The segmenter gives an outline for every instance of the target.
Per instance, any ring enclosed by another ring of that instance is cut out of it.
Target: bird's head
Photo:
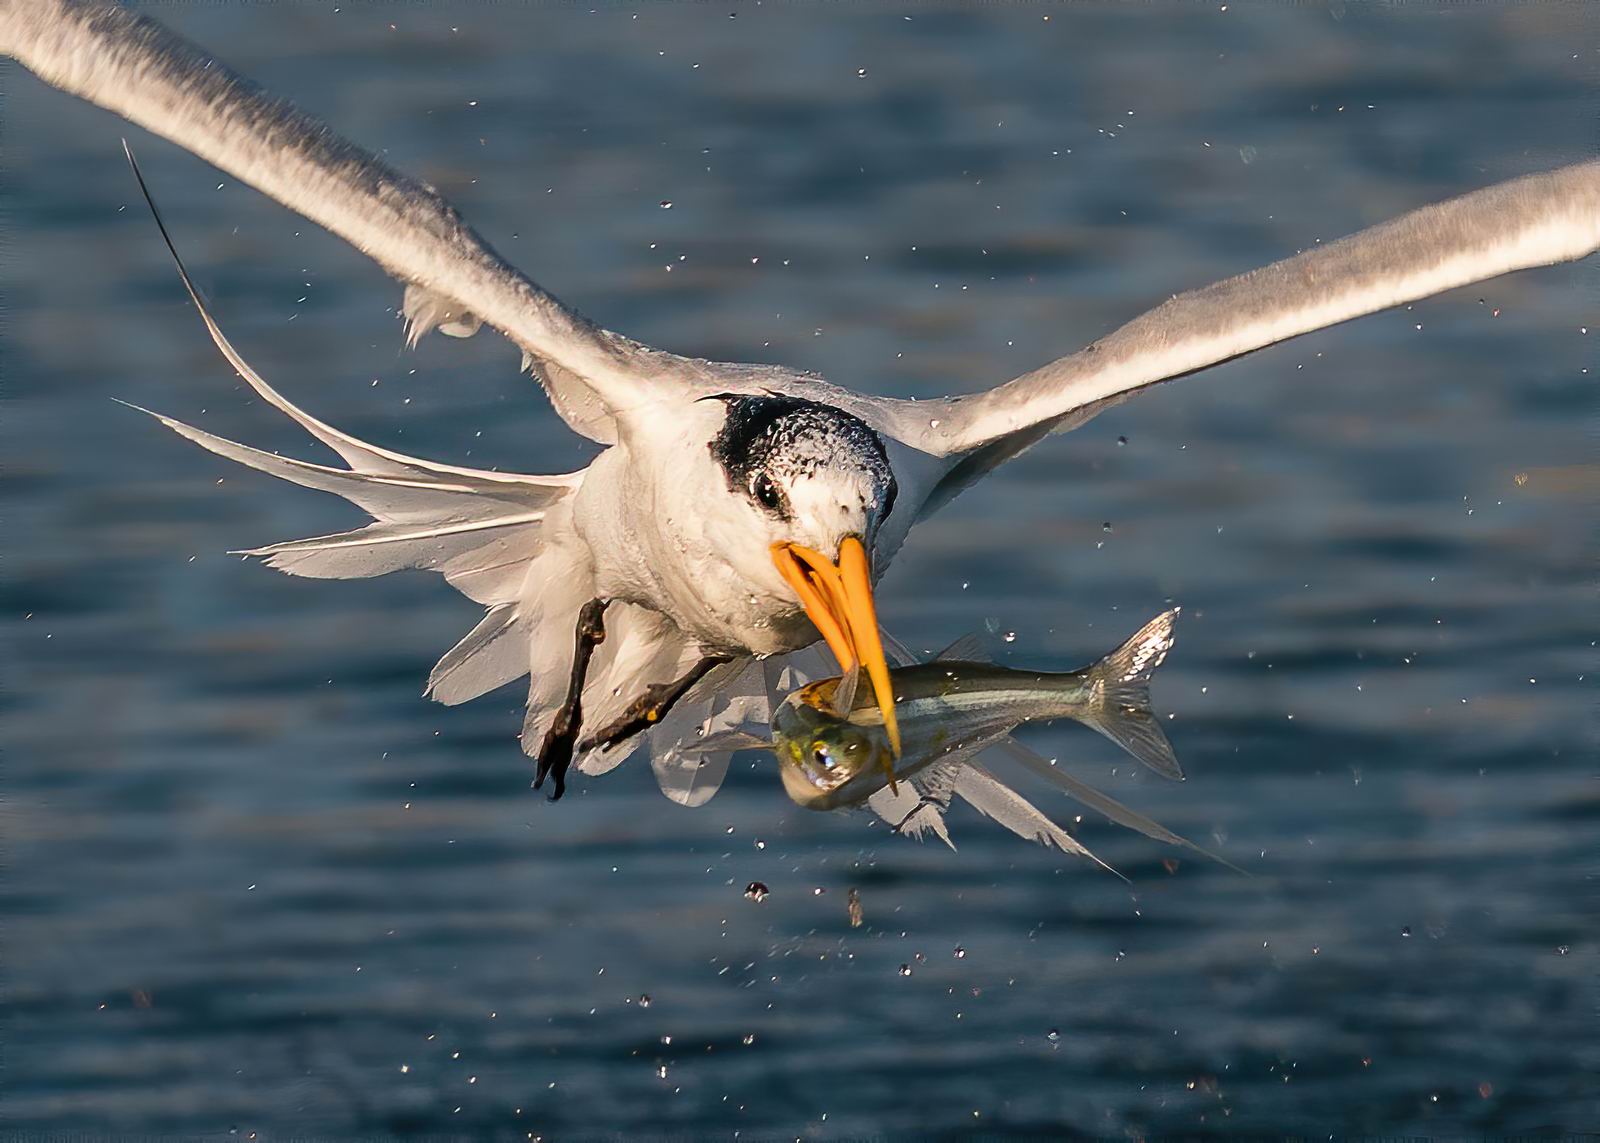
[[[837,408],[786,396],[726,395],[727,419],[709,446],[735,500],[740,501],[739,560],[778,595],[796,598],[846,671],[859,665],[870,678],[896,756],[900,748],[892,692],[875,613],[871,553],[878,529],[893,507],[897,485],[881,439],[866,423]]]

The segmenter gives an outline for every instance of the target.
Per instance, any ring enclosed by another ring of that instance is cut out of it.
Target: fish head
[[[793,801],[806,808],[826,810],[859,802],[887,783],[892,766],[891,747],[882,728],[855,724],[832,709],[830,682],[813,684],[791,694],[777,709],[772,720],[773,748],[779,760],[784,787]]]

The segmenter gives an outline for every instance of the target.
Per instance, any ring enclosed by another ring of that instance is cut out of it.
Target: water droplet
[[[1120,447],[1125,447],[1128,443],[1128,438],[1125,436],[1119,436],[1116,443]]]
[[[747,1033],[742,1038],[742,1042],[746,1047],[754,1044],[756,1038],[754,1033]]]
[[[867,73],[867,69],[863,68],[857,68],[856,74],[858,78],[864,78]]]
[[[815,887],[813,890],[813,896],[821,896],[826,892],[825,888],[821,887]]]
[[[1413,934],[1410,926],[1403,926],[1401,930],[1401,936],[1408,938]]]
[[[674,204],[671,200],[664,200],[666,199],[660,201],[659,205],[660,209],[671,210]]]
[[[754,843],[755,847],[759,850],[763,850],[767,847],[765,841],[761,839],[756,839]]]
[[[1107,521],[1102,523],[1102,531],[1105,533],[1109,533],[1113,532],[1113,526],[1111,522]]]
[[[1051,1042],[1057,1042],[1061,1039],[1061,1034],[1057,1028],[1051,1028],[1046,1035],[1046,1039]]]
[[[910,964],[902,963],[898,969],[898,973],[903,977],[909,977],[913,974],[913,970]]]
[[[670,1045],[672,1042],[672,1036],[669,1034],[665,1034],[660,1037],[660,1042],[664,1045]]]
[[[953,956],[957,959],[964,959],[966,955],[966,951],[963,946],[957,945],[953,951]]]
[[[763,901],[768,895],[770,891],[764,883],[757,881],[750,882],[745,891],[746,898],[757,902]]]
[[[649,994],[641,994],[638,999],[638,1003],[641,1008],[646,1008],[650,1007],[652,1000]]]
[[[656,1073],[659,1079],[665,1080],[668,1075],[668,1069],[667,1065],[663,1064],[657,1067]]]

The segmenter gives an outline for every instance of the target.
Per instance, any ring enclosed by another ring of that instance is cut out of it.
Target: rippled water
[[[1108,744],[1069,724],[1024,735],[1106,789],[1257,872],[1250,881],[1086,817],[1080,835],[1134,883],[1025,844],[958,810],[955,853],[894,838],[868,818],[793,809],[766,766],[742,765],[705,809],[669,805],[637,762],[550,805],[527,789],[515,688],[452,710],[418,697],[428,666],[473,621],[473,606],[423,574],[353,584],[291,580],[223,553],[351,524],[350,510],[203,455],[109,399],[122,397],[264,446],[315,453],[229,377],[193,317],[118,152],[119,122],[47,90],[14,67],[5,72],[5,1121],[12,1129],[150,1133],[799,1136],[1284,1131],[1495,1132],[1594,1127],[1596,931],[1593,537],[1596,262],[1526,274],[1313,336],[1159,390],[1031,453],[918,530],[884,585],[885,624],[923,648],[987,626],[1008,662],[1065,668],[1103,651],[1170,598],[1186,608],[1178,647],[1156,688],[1191,780],[1178,787],[1132,772]],[[1600,24],[1583,5],[1211,10],[732,6],[162,7],[162,17],[445,191],[512,258],[602,323],[675,351],[807,366],[869,390],[933,394],[990,385],[1074,348],[1163,298],[1446,195],[1593,153]],[[493,336],[400,350],[396,287],[357,254],[172,147],[130,131],[180,245],[233,337],[270,379],[341,428],[424,456],[553,472],[589,457]],[[1020,782],[1065,819],[1073,804]]]

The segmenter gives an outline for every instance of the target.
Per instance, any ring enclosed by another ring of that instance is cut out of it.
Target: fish
[[[875,698],[867,691],[856,692],[851,675],[814,681],[788,695],[771,717],[771,748],[778,757],[785,791],[797,805],[819,811],[859,805],[879,790],[909,778],[937,762],[967,759],[1002,739],[1022,723],[1072,718],[1109,738],[1148,767],[1167,778],[1181,780],[1184,773],[1150,705],[1149,682],[1175,643],[1174,629],[1180,608],[1169,609],[1148,622],[1121,646],[1092,665],[1068,673],[1017,670],[982,661],[945,658],[889,672],[900,737],[898,763]]]

